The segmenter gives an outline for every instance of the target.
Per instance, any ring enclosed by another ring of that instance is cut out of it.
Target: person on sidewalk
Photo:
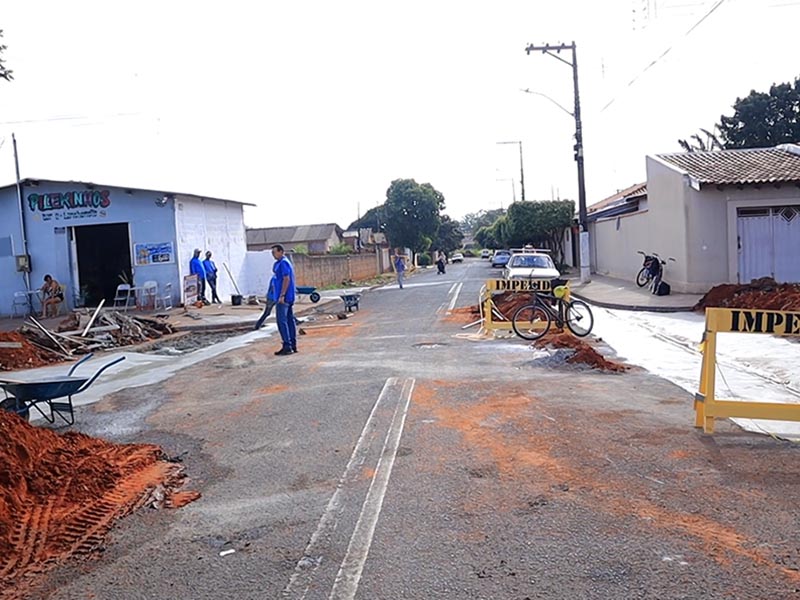
[[[201,259],[200,261],[201,249],[195,249],[193,253],[193,257],[190,261],[190,275],[197,275],[198,279],[198,301],[200,301],[207,305],[208,303],[205,297],[205,285],[206,283],[205,272]]]
[[[445,274],[446,272],[445,268],[446,264],[446,255],[441,251],[437,251],[436,256],[437,274]]]
[[[295,301],[295,276],[293,266],[286,256],[282,245],[277,244],[272,247],[272,254],[275,261],[273,268],[273,276],[269,288],[277,293],[275,304],[277,325],[282,339],[282,348],[274,353],[278,356],[284,356],[297,352],[296,331],[296,323],[293,311],[293,305]]]
[[[395,256],[394,264],[398,283],[400,289],[403,289],[404,275],[406,269],[405,260],[405,256],[397,252]]]
[[[215,264],[211,259],[212,255],[212,251],[207,251],[205,255],[205,259],[202,264],[205,272],[206,280],[211,290],[211,296],[212,294],[211,302],[222,304],[218,296],[216,287],[218,270]]]

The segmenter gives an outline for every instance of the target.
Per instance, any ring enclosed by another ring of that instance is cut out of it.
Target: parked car
[[[483,249],[481,252],[481,256],[480,254],[481,259],[487,259],[491,258],[491,251],[488,249]]]
[[[551,280],[560,277],[560,273],[548,254],[540,252],[523,252],[525,253],[512,254],[508,260],[503,273],[504,278],[508,280],[521,279],[538,279]]]
[[[493,267],[504,267],[507,263],[511,256],[511,252],[507,250],[496,250],[492,258],[491,265]]]
[[[451,259],[451,263],[462,263],[464,260],[464,256],[461,252],[457,252],[452,255]]]

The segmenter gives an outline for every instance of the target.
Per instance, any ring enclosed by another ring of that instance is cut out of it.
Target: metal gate
[[[800,254],[800,205],[738,209],[737,215],[739,283],[744,283],[763,277],[772,277],[780,282],[800,282],[800,263],[797,259]]]

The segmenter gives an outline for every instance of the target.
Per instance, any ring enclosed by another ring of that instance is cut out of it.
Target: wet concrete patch
[[[241,330],[223,330],[221,331],[195,333],[191,333],[170,339],[161,341],[154,344],[146,350],[146,353],[170,356],[180,355],[193,352],[202,348],[211,346],[243,333]]]

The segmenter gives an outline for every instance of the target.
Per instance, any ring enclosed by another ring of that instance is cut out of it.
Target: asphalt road
[[[321,319],[307,326],[296,356],[274,357],[279,345],[273,337],[185,369],[162,384],[127,390],[81,410],[77,420],[84,431],[124,441],[160,443],[170,455],[181,457],[202,499],[176,511],[141,510],[121,522],[111,533],[105,551],[94,560],[71,563],[52,572],[35,593],[37,598],[347,599],[706,598],[786,598],[799,589],[797,532],[800,468],[795,445],[744,433],[724,422],[712,438],[694,430],[691,397],[679,388],[639,370],[614,375],[538,361],[529,346],[518,339],[479,341],[464,335],[463,320],[450,309],[475,303],[481,284],[492,272],[485,261],[449,266],[446,276],[429,271],[409,279],[403,291],[393,286],[364,293],[360,311],[347,321]],[[119,420],[136,424],[125,437],[109,424]]]

